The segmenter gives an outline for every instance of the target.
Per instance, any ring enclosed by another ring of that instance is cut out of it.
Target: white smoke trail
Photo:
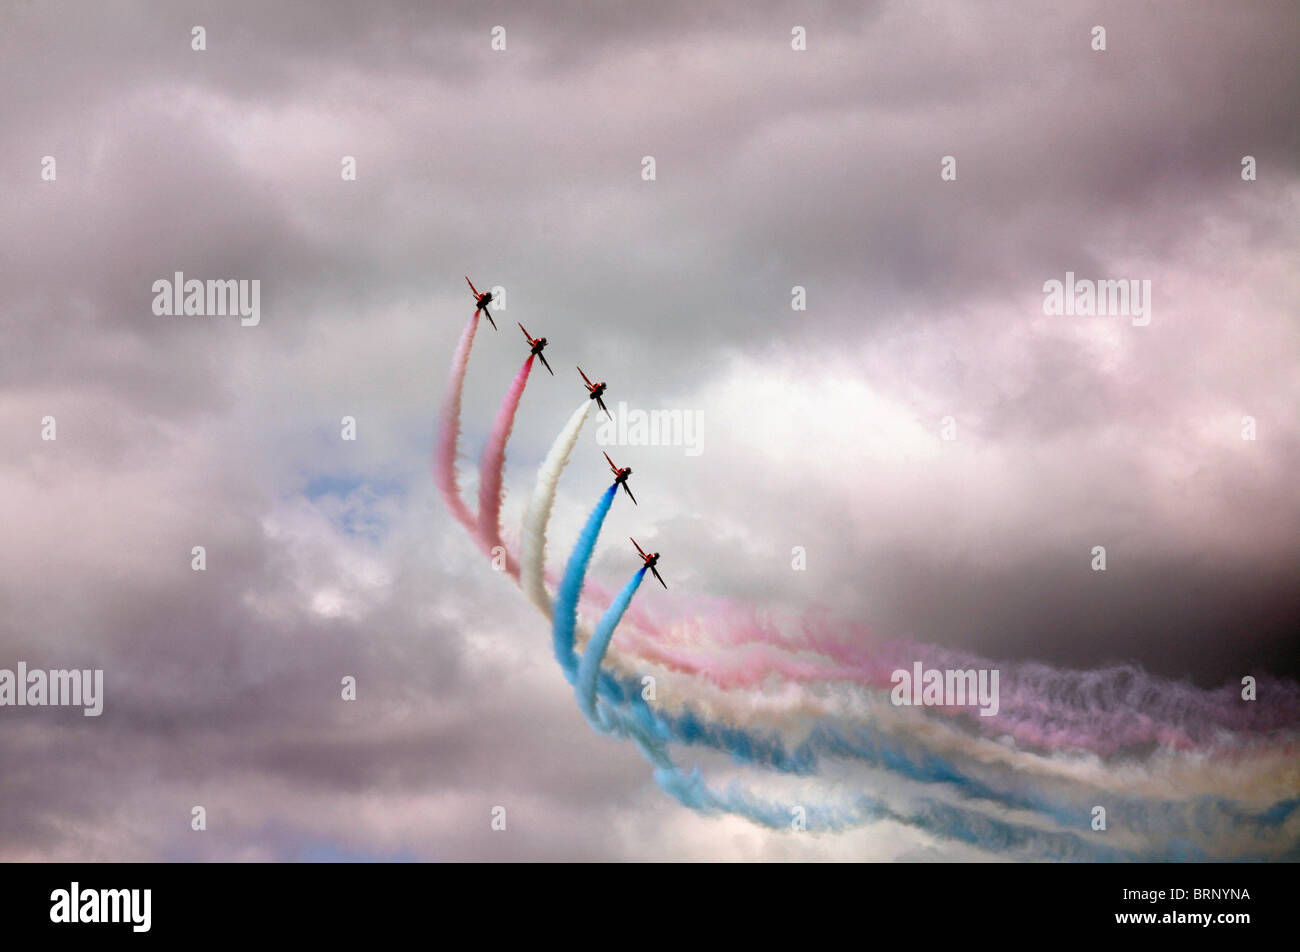
[[[521,586],[525,594],[542,613],[548,617],[552,614],[552,600],[544,582],[546,531],[555,500],[559,480],[593,405],[591,399],[584,399],[555,440],[539,470],[535,487],[524,517],[521,545]]]

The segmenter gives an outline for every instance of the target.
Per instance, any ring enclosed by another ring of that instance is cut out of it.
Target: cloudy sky
[[[661,549],[672,589],[642,592],[667,617],[716,596],[776,614],[829,611],[848,638],[906,637],[1001,658],[1087,668],[1122,660],[1209,688],[1252,674],[1300,675],[1299,327],[1300,25],[1293,3],[420,3],[394,3],[7,3],[0,15],[0,322],[0,666],[103,668],[105,711],[0,707],[0,859],[972,859],[980,854],[887,823],[842,837],[792,837],[691,814],[658,791],[634,749],[588,731],[551,656],[547,628],[503,577],[490,571],[435,495],[427,469],[448,363],[471,304],[462,276],[508,291],[498,333],[480,328],[464,397],[465,486],[499,398],[526,351],[514,320],[547,337],[556,377],[533,376],[510,446],[504,524],[517,526],[536,465],[582,393],[574,363],[610,383],[610,405],[702,414],[698,456],[679,446],[623,448],[641,506],[615,510],[591,575],[612,588],[636,566],[622,539],[631,533]],[[260,319],[155,315],[153,283],[175,274],[261,281]],[[1078,278],[1151,281],[1151,318],[1044,314],[1044,282]],[[552,541],[563,550],[606,481],[592,429],[563,480]],[[494,805],[507,806],[508,830],[489,829]],[[340,699],[342,677],[357,678],[357,701]],[[1095,545],[1106,546],[1107,572],[1090,570]],[[207,809],[208,830],[191,830],[193,806]],[[193,546],[206,547],[207,571],[191,570]],[[807,571],[791,571],[793,547],[807,550]],[[342,417],[356,418],[357,440],[341,440]]]

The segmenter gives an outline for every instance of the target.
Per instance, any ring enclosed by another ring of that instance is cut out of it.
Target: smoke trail
[[[499,523],[506,446],[512,429],[514,418],[536,355],[530,354],[516,375],[504,397],[483,450],[480,463],[478,537],[483,548],[489,554],[494,547],[502,546]],[[506,569],[513,578],[519,578],[519,568],[515,560],[507,554]]]
[[[478,322],[480,312],[476,309],[462,332],[453,356],[450,375],[440,418],[438,439],[432,463],[434,480],[448,508],[459,522],[476,538],[477,534],[475,521],[459,494],[455,468],[459,435],[463,386],[469,357]]]
[[[521,585],[526,595],[548,618],[552,611],[552,601],[544,582],[546,538],[547,528],[554,504],[559,480],[593,405],[593,401],[585,397],[552,445],[538,472],[535,488],[524,517],[521,548]]]
[[[569,682],[573,683],[576,677],[578,660],[574,650],[574,633],[577,622],[577,606],[588,565],[605,518],[611,506],[619,484],[613,483],[604,493],[589,517],[570,556],[559,588],[552,618],[554,654]]]
[[[633,576],[616,597],[600,620],[585,650],[578,670],[576,691],[580,707],[589,720],[594,720],[596,716],[595,705],[598,675],[601,663],[616,628],[646,573],[647,567],[642,567]]]

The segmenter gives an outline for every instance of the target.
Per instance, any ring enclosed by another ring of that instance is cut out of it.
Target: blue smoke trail
[[[600,620],[585,650],[577,674],[576,692],[580,708],[589,721],[595,722],[597,682],[601,663],[618,624],[646,574],[647,568],[642,566],[633,576],[615,598]]]
[[[557,594],[552,618],[553,630],[553,651],[567,679],[572,685],[576,679],[578,661],[574,648],[574,636],[577,620],[577,607],[587,568],[606,515],[609,511],[618,486],[614,482],[605,492],[589,516],[570,556]]]

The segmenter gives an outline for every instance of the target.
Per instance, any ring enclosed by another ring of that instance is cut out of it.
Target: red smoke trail
[[[485,552],[490,555],[492,549],[498,546],[505,548],[500,535],[499,517],[502,499],[502,488],[506,446],[513,426],[514,419],[535,358],[531,354],[523,364],[507,391],[499,409],[480,460],[478,539]],[[516,558],[507,552],[505,569],[517,582],[519,578],[519,566]]]
[[[453,358],[450,376],[439,423],[439,432],[432,463],[433,478],[448,508],[473,537],[477,538],[477,526],[474,518],[460,497],[455,468],[459,435],[463,385],[472,344],[478,324],[479,313],[476,309],[461,335]]]

